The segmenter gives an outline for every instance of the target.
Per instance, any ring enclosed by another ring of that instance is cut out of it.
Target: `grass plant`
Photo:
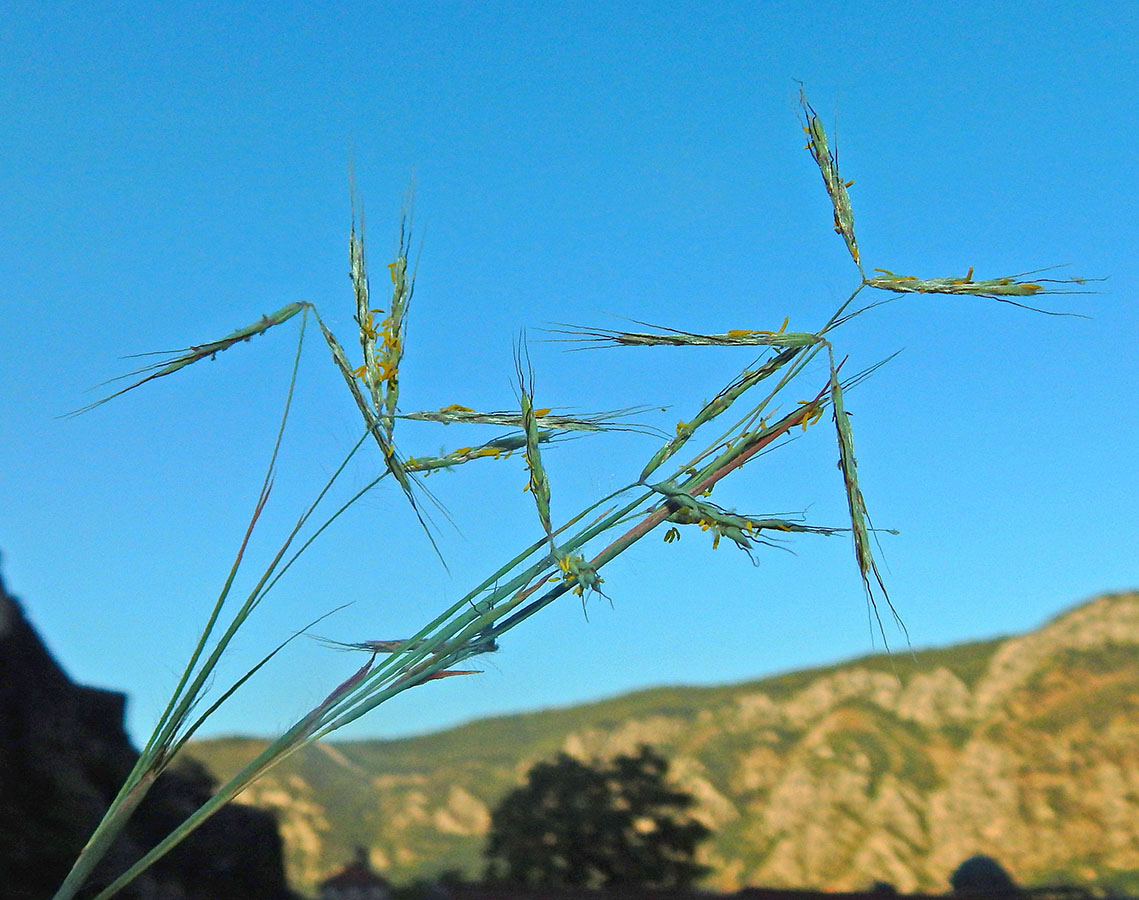
[[[465,595],[402,640],[364,640],[342,645],[368,654],[365,662],[221,787],[213,797],[129,869],[97,893],[95,900],[110,898],[269,769],[304,746],[327,737],[398,694],[434,679],[470,674],[469,659],[496,650],[507,632],[569,592],[581,597],[602,592],[602,570],[627,549],[663,525],[665,541],[675,540],[687,525],[710,533],[714,548],[724,537],[748,553],[793,534],[850,535],[870,611],[893,608],[872,552],[874,530],[858,481],[853,435],[844,395],[877,367],[843,375],[845,360],[836,363],[832,335],[839,326],[885,301],[852,308],[862,292],[969,294],[1006,301],[1069,289],[1081,281],[1025,280],[1021,275],[974,281],[973,276],[921,279],[877,269],[867,278],[857,248],[849,187],[839,174],[837,156],[815,111],[801,95],[804,133],[831,202],[834,224],[856,266],[860,283],[818,331],[787,331],[788,319],[774,330],[746,328],[706,335],[650,325],[640,332],[562,327],[558,333],[580,346],[757,347],[763,354],[665,438],[632,481],[555,526],[543,453],[556,441],[575,432],[591,435],[617,429],[652,430],[629,421],[639,408],[574,416],[535,406],[535,377],[523,341],[515,347],[519,410],[481,412],[457,405],[417,412],[401,412],[399,376],[416,273],[408,261],[412,230],[409,216],[401,222],[393,261],[386,266],[391,295],[374,302],[370,284],[362,221],[354,197],[349,257],[362,362],[356,365],[310,302],[294,302],[225,337],[173,353],[132,373],[137,380],[77,412],[86,412],[147,383],[224,352],[299,317],[300,333],[281,426],[246,534],[172,697],[127,779],[54,898],[75,898],[153,783],[211,714],[289,642],[283,642],[206,706],[204,702],[218,663],[254,610],[302,552],[349,507],[384,479],[394,478],[435,546],[421,503],[431,499],[422,479],[437,468],[455,469],[477,460],[506,461],[518,453],[525,465],[539,523],[534,540],[475,583]],[[309,318],[314,319],[364,423],[359,439],[284,540],[246,597],[229,597],[252,532],[269,499],[296,378],[300,351]],[[741,513],[708,500],[717,484],[795,432],[818,424],[828,409],[835,431],[850,520],[843,527],[811,524],[794,517]],[[429,457],[403,456],[396,443],[398,424],[404,420],[472,424],[506,430],[481,443]],[[371,441],[380,449],[381,466],[375,478],[314,526],[334,484],[354,456]],[[822,353],[830,375],[800,396],[807,365]],[[709,438],[697,453],[681,456],[698,431]]]

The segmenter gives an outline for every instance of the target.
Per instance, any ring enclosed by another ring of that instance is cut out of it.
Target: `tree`
[[[983,855],[976,855],[962,862],[950,877],[950,883],[955,894],[984,894],[988,896],[1008,896],[1017,893],[1016,884],[1001,864],[991,857]]]
[[[526,785],[508,794],[494,811],[486,852],[488,880],[545,888],[634,886],[660,888],[685,888],[709,870],[693,860],[698,844],[711,835],[710,829],[685,814],[696,802],[691,795],[667,783],[668,761],[643,744],[636,755],[618,756],[610,762],[586,764],[562,752],[553,762],[539,762],[529,771]]]

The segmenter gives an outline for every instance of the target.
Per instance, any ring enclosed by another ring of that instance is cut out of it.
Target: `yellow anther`
[[[821,408],[815,407],[805,416],[801,422],[802,431],[805,431],[809,425],[813,424],[821,418],[823,412]],[[813,407],[814,401],[797,401],[799,405],[810,408]]]
[[[669,543],[680,539],[681,535],[679,529],[674,526],[667,530],[664,536],[664,542]]]
[[[545,408],[541,409],[533,410],[534,416],[539,417],[546,416],[551,412],[551,408]]]
[[[374,315],[384,311],[381,309],[371,309],[366,312],[360,326],[363,334],[369,339],[374,340],[378,335],[375,325]]]
[[[789,316],[784,318],[784,320],[778,331],[771,331],[761,330],[756,333],[775,336],[784,333],[789,323]]]
[[[916,276],[902,276],[896,274],[890,270],[881,268],[875,268],[874,271],[880,272],[887,276],[892,280],[911,281],[917,281]]]
[[[441,413],[460,412],[472,412],[474,411],[470,408],[456,404],[452,404],[442,408],[438,411]]]

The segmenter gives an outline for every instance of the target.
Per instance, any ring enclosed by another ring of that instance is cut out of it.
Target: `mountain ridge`
[[[883,879],[906,891],[943,889],[951,869],[975,852],[998,856],[1023,884],[1054,880],[1134,890],[1139,881],[1139,727],[1128,718],[1139,704],[1139,592],[1116,592],[1075,604],[1031,632],[904,654],[879,654],[728,685],[654,687],[584,704],[480,719],[426,735],[375,741],[338,741],[306,748],[247,790],[241,800],[277,811],[293,882],[309,890],[359,844],[369,847],[374,866],[400,881],[452,868],[476,875],[491,808],[536,762],[563,751],[579,757],[606,757],[650,742],[673,760],[672,776],[698,799],[697,813],[716,833],[703,855],[715,869],[706,886],[729,891],[748,884],[854,890]],[[257,739],[233,736],[195,743],[190,752],[222,777],[265,745]]]
[[[889,653],[885,651],[854,655],[831,662],[808,666],[803,668],[782,670],[741,681],[729,681],[700,684],[680,682],[655,684],[614,693],[579,702],[557,703],[467,719],[448,725],[391,737],[361,738],[332,738],[327,743],[337,744],[344,743],[394,744],[423,740],[462,730],[470,726],[489,726],[496,722],[511,721],[524,717],[558,713],[563,711],[584,712],[619,701],[660,693],[733,691],[791,677],[800,678],[871,660],[896,659],[900,653],[907,657],[912,653],[919,657],[967,646],[997,644],[1016,634],[1001,634],[993,637],[964,642],[956,645],[937,645]],[[227,732],[200,739],[195,743],[238,741],[262,741],[266,743],[272,738],[261,735],[233,732]]]

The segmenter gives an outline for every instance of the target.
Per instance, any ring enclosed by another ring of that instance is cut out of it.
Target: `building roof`
[[[365,848],[359,847],[356,851],[355,859],[343,867],[340,871],[324,881],[320,885],[321,889],[328,887],[332,888],[355,887],[389,887],[389,882],[373,870],[369,864]]]

